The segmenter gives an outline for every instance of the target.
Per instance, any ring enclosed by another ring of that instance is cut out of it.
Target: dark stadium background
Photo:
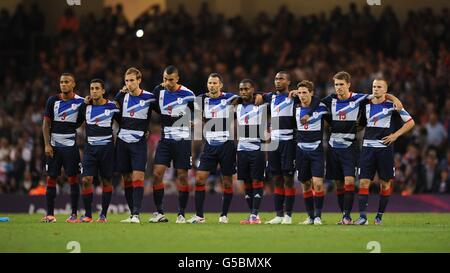
[[[373,76],[384,75],[390,82],[390,91],[399,98],[416,122],[416,128],[397,141],[395,163],[396,168],[395,195],[402,196],[429,193],[436,195],[450,193],[449,165],[450,161],[449,134],[450,90],[450,0],[419,1],[371,0],[331,1],[212,0],[208,1],[154,0],[150,1],[80,0],[59,1],[53,0],[32,1],[7,0],[0,3],[0,200],[6,200],[15,196],[42,195],[45,179],[43,162],[42,115],[47,97],[58,92],[58,77],[63,72],[75,73],[77,83],[77,94],[88,95],[88,83],[93,78],[103,78],[110,96],[122,87],[124,70],[134,65],[143,71],[143,88],[150,90],[161,81],[163,68],[170,64],[176,65],[180,71],[181,82],[198,94],[205,92],[207,76],[214,71],[223,75],[227,92],[236,92],[240,80],[248,77],[255,81],[260,92],[273,91],[273,80],[277,70],[289,70],[293,77],[293,85],[303,79],[314,80],[317,94],[324,96],[333,91],[331,77],[336,71],[345,70],[352,74],[352,91],[370,93]],[[146,178],[146,195],[151,191],[151,169],[154,149],[159,137],[158,122],[156,114],[152,126],[152,134],[148,139],[150,146],[148,168]],[[175,191],[173,175],[169,173],[165,180],[168,191]],[[211,179],[210,192],[221,191],[216,176]],[[115,178],[115,196],[123,195],[120,180]],[[68,192],[68,184],[61,180],[60,194]],[[83,130],[79,130],[78,142],[81,149],[84,142]],[[194,161],[202,146],[199,141],[194,149]],[[138,29],[144,30],[143,38],[135,37]],[[450,200],[445,198],[444,209],[449,210]],[[371,190],[374,194],[378,189],[375,183]],[[241,191],[240,183],[236,183],[236,191]]]

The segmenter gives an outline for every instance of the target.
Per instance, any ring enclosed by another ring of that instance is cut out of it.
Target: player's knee
[[[314,191],[318,192],[322,192],[324,189],[323,184],[314,184]]]
[[[154,172],[153,175],[153,184],[159,184],[161,183],[163,178],[163,174],[158,172]]]
[[[92,184],[92,181],[90,177],[83,177],[82,180],[82,187],[85,188],[90,188]]]
[[[391,182],[390,180],[388,181],[380,181],[380,185],[382,189],[383,190],[387,190],[391,188]]]
[[[302,187],[304,192],[309,191],[313,188],[312,187],[311,181],[306,181],[302,182]]]
[[[366,179],[362,179],[361,178],[359,187],[362,188],[369,188],[370,182],[370,180]]]
[[[344,181],[346,181],[343,183],[348,184],[354,184],[355,182],[355,177],[350,176],[346,176]]]

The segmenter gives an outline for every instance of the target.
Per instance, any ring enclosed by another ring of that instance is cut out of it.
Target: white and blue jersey
[[[56,95],[49,98],[47,101],[44,114],[44,118],[48,118],[51,122],[50,129],[50,142],[53,147],[71,147],[75,146],[76,140],[76,129],[82,124],[82,120],[79,116],[79,110],[84,100],[84,98],[74,94],[74,96],[67,100],[63,100],[60,95]]]
[[[408,112],[403,109],[399,111],[396,110],[393,102],[389,100],[385,100],[384,102],[378,104],[368,103],[365,107],[363,114],[363,118],[366,118],[367,123],[363,139],[363,147],[370,147],[383,148],[388,146],[383,143],[382,139],[387,136],[394,132],[394,124],[392,118],[395,115],[400,115],[402,121],[406,123],[412,119]]]
[[[105,104],[99,105],[89,105],[83,104],[80,110],[80,115],[86,123],[86,139],[88,144],[93,146],[102,145],[106,145],[113,141],[113,133],[112,128],[113,120],[118,120],[119,116],[120,110],[114,102],[107,100]]]
[[[236,109],[237,131],[238,140],[237,151],[256,151],[261,149],[261,140],[262,136],[261,133],[266,123],[263,118],[263,114],[265,113],[267,106],[265,105],[256,106],[254,103],[243,104],[238,105]]]
[[[117,137],[127,143],[135,143],[140,141],[144,136],[148,128],[151,116],[151,111],[154,107],[153,104],[156,100],[154,95],[148,91],[142,90],[141,94],[134,96],[128,93],[118,92],[115,99],[119,102],[121,109],[120,129]]]
[[[314,111],[305,124],[301,124],[300,119],[309,113],[311,109],[310,107],[302,107],[300,106],[296,108],[297,136],[297,146],[303,150],[313,150],[317,149],[322,142],[323,134],[323,117],[329,113],[325,104],[321,102],[318,107]]]
[[[216,98],[211,98],[205,95],[201,95],[203,113],[203,117],[205,121],[204,132],[206,141],[211,145],[215,146],[220,145],[231,139],[230,132],[232,123],[234,119],[233,108],[232,101],[239,97],[232,93],[228,93],[222,92],[220,96]]]
[[[367,94],[355,93],[350,93],[350,97],[344,101],[337,98],[336,94],[330,95],[321,100],[323,104],[325,104],[331,116],[330,120],[331,132],[329,143],[332,148],[346,148],[351,146],[356,141],[357,123],[359,117],[360,107],[363,102],[364,105],[371,96]],[[312,116],[312,109],[308,115]]]
[[[277,94],[273,93],[268,93],[263,95],[264,102],[270,104],[271,122],[271,139],[277,141],[294,140],[294,131],[296,124],[294,113],[294,105],[299,102],[298,97],[290,98],[288,97],[288,93],[281,93]]]
[[[161,133],[161,137],[167,139],[172,139],[176,140],[183,139],[190,139],[190,122],[193,117],[195,94],[189,89],[181,85],[179,89],[175,91],[170,91],[159,85],[152,91],[158,101],[155,104],[157,112],[161,114],[161,122],[162,128]]]

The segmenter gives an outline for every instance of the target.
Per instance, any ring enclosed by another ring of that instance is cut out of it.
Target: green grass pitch
[[[11,221],[6,223],[0,223],[0,252],[71,252],[67,248],[68,241],[78,241],[82,252],[159,252],[167,253],[202,252],[233,252],[240,253],[253,252],[257,253],[284,252],[358,252],[367,253],[371,251],[368,243],[372,241],[379,242],[380,252],[450,252],[450,213],[387,213],[381,226],[372,225],[374,214],[369,214],[370,224],[366,226],[337,226],[336,222],[341,218],[338,213],[325,213],[323,216],[324,226],[304,226],[297,223],[305,219],[305,214],[294,213],[292,225],[242,225],[238,222],[248,214],[234,213],[229,214],[230,224],[218,224],[218,214],[207,213],[207,224],[175,224],[176,214],[167,214],[170,223],[148,224],[149,214],[142,214],[140,224],[122,224],[118,222],[128,215],[110,215],[106,224],[92,223],[69,224],[64,222],[66,215],[57,215],[57,223],[40,223],[41,215],[12,214],[3,216],[10,217]],[[261,213],[262,221],[272,218],[274,213]]]

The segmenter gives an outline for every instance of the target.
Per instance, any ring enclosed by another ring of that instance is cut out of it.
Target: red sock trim
[[[78,183],[78,176],[70,176],[69,178],[68,176],[68,181],[70,185],[73,185]]]
[[[391,194],[391,187],[386,190],[382,190],[381,192],[381,196],[390,196]]]
[[[253,190],[254,189],[259,189],[264,187],[264,185],[263,181],[256,181],[252,183]]]
[[[93,193],[93,188],[91,185],[91,187],[83,189],[82,190],[82,195],[88,195]]]
[[[280,195],[284,195],[285,191],[285,188],[283,187],[275,187],[274,193]]]
[[[359,188],[359,194],[362,195],[368,195],[369,193],[369,189],[367,188]]]
[[[180,185],[179,184],[178,189],[180,192],[189,192],[189,186],[187,185],[184,186]]]
[[[128,188],[133,187],[133,185],[132,181],[130,181],[124,180],[124,188]]]
[[[232,194],[233,192],[233,188],[225,188],[224,187],[223,192],[227,194]]]
[[[156,190],[160,190],[164,189],[165,186],[163,182],[160,183],[156,185],[153,185],[153,189],[154,191]]]
[[[195,191],[205,191],[205,187],[206,189],[205,185],[196,185],[195,187]]]
[[[296,189],[294,188],[285,188],[285,196],[295,196],[296,194]]]
[[[308,190],[310,191],[303,192],[303,196],[304,198],[308,198],[313,197],[313,191],[312,190]]]
[[[344,186],[345,192],[354,192],[355,190],[355,185],[353,184],[347,184]]]
[[[56,187],[57,184],[56,179],[48,177],[47,177],[46,181],[47,187]]]
[[[325,192],[323,191],[318,192],[320,191],[313,191],[313,196],[318,197],[323,197],[325,194]]]
[[[142,187],[144,187],[144,181],[140,180],[136,180],[132,182],[132,184],[133,188]]]
[[[111,185],[107,185],[109,186],[103,186],[102,188],[102,192],[107,193],[112,192],[113,190],[113,186]]]

